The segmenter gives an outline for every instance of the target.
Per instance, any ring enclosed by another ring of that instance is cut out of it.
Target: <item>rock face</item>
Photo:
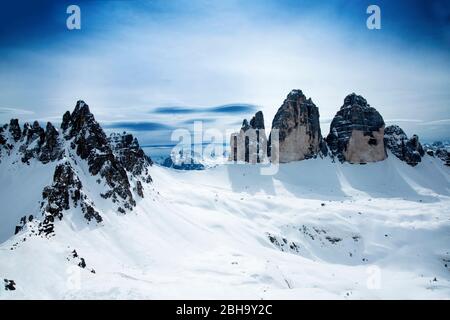
[[[43,220],[39,225],[39,233],[46,235],[53,233],[55,219],[62,219],[66,210],[79,208],[84,218],[89,222],[99,223],[103,220],[92,199],[105,199],[111,201],[108,207],[122,213],[133,210],[136,203],[136,198],[144,197],[144,185],[153,182],[148,171],[153,162],[144,152],[139,145],[138,141],[130,134],[113,134],[108,138],[90,111],[88,105],[82,101],[78,101],[72,114],[68,111],[64,114],[60,132],[51,123],[47,123],[45,131],[36,120],[32,125],[25,123],[22,131],[17,119],[13,119],[7,124],[0,128],[0,162],[10,156],[13,164],[17,162],[28,166],[31,161],[37,161],[43,164],[52,163],[55,167],[52,184],[44,188],[39,213],[43,216]],[[84,189],[82,182],[84,178],[100,185],[95,188]],[[26,215],[16,227],[16,232],[20,232],[27,224]],[[100,190],[101,194],[94,194],[92,190]]]
[[[436,157],[442,160],[446,166],[450,166],[450,145],[447,141],[444,145],[444,143],[440,141],[433,142],[435,143],[425,145],[425,152],[429,155],[433,157]]]
[[[230,161],[242,161],[250,163],[258,163],[262,162],[266,159],[267,151],[267,140],[264,123],[264,119],[262,111],[258,111],[250,121],[250,124],[245,118],[239,132],[231,135],[230,142],[231,151],[230,156]]]
[[[44,219],[39,228],[39,233],[43,233],[47,235],[54,231],[54,223],[55,219],[63,219],[63,210],[69,210],[71,207],[76,208],[79,206],[85,218],[89,221],[94,220],[99,223],[103,220],[99,213],[94,208],[94,204],[83,191],[82,184],[76,173],[68,161],[64,163],[56,166],[52,185],[44,188],[43,193],[43,200],[41,203],[41,208]]]
[[[62,159],[63,151],[61,144],[58,140],[58,132],[49,121],[47,124],[45,131],[36,120],[31,126],[29,123],[25,123],[23,130],[21,130],[17,119],[12,119],[9,124],[4,125],[0,130],[0,160],[3,153],[9,156],[12,150],[16,147],[19,155],[23,163],[28,163],[30,159],[35,158],[45,164],[49,162]]]
[[[412,166],[416,166],[421,160],[425,153],[420,143],[417,135],[413,135],[410,140],[405,133],[400,127],[396,125],[392,125],[385,128],[384,135],[384,139],[386,147],[397,157],[401,160]]]
[[[123,134],[112,133],[108,139],[111,145],[114,154],[126,171],[130,173],[135,177],[143,177],[144,182],[148,183],[152,182],[152,180],[148,169],[153,163],[152,159],[146,155],[139,145],[138,140],[131,135],[124,132]]]
[[[435,156],[436,156],[440,159],[446,164],[444,165],[450,166],[450,152],[448,150],[442,149],[438,149],[434,152]]]
[[[308,100],[301,90],[292,90],[288,95],[281,107],[278,110],[272,122],[272,129],[269,141],[269,154],[273,161],[278,161],[282,163],[312,158],[316,157],[317,155],[326,156],[327,152],[327,148],[325,143],[322,138],[319,120],[319,110],[309,97]],[[279,150],[275,152],[275,143],[272,147],[272,142],[275,131],[273,129],[278,129],[279,145]]]
[[[127,140],[131,139],[129,145],[131,146],[133,139],[131,135],[122,139],[116,138],[113,140],[120,140],[116,145],[115,149],[119,156],[118,158],[113,152],[113,148],[109,140],[89,109],[89,106],[82,101],[78,101],[74,110],[71,114],[68,110],[64,115],[61,127],[65,140],[70,141],[70,146],[82,160],[86,160],[89,168],[89,172],[94,176],[98,175],[104,179],[108,188],[101,196],[106,199],[112,198],[113,203],[118,204],[118,211],[124,213],[125,209],[132,210],[136,203],[131,191],[131,185],[128,177],[126,168],[137,170],[133,174],[150,164],[143,153],[137,153],[132,150],[126,152],[122,149],[128,144]],[[134,145],[133,148],[140,148]]]
[[[326,139],[328,145],[333,157],[337,157],[338,160],[342,162],[347,161],[351,163],[364,163],[380,161],[386,159],[387,155],[385,150],[384,141],[384,128],[385,124],[381,115],[372,107],[371,107],[363,97],[352,93],[345,98],[344,103],[333,119],[330,126],[330,132]]]
[[[9,126],[9,131],[11,135],[12,138],[17,142],[21,137],[21,130],[19,124],[18,119],[11,119]]]

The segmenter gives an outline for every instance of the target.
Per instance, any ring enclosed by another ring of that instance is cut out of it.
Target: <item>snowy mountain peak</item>
[[[44,130],[36,120],[32,125],[25,123],[22,131],[17,118],[0,128],[0,159],[7,171],[25,171],[24,166],[31,166],[37,175],[40,171],[45,177],[41,179],[48,182],[40,186],[40,199],[36,205],[27,207],[26,212],[22,212],[19,208],[15,209],[16,223],[32,211],[38,220],[42,217],[42,221],[38,222],[38,234],[51,235],[54,231],[54,221],[63,219],[65,210],[80,211],[80,215],[88,222],[102,223],[103,219],[98,206],[124,214],[136,207],[136,199],[145,197],[145,186],[153,181],[148,171],[153,162],[145,155],[138,142],[131,134],[114,134],[107,136],[85,102],[79,100],[72,113],[68,111],[64,114],[60,133],[49,121]],[[26,223],[19,223],[16,232],[21,230]],[[9,225],[4,227],[12,231],[14,226]]]

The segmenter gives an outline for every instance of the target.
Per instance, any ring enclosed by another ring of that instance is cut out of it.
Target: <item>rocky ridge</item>
[[[398,158],[412,166],[416,166],[421,160],[425,153],[423,148],[419,141],[419,137],[417,135],[413,135],[410,140],[404,131],[397,125],[392,125],[385,128],[384,135],[384,139],[386,147]]]
[[[136,199],[144,196],[144,185],[153,182],[149,172],[152,161],[141,149],[137,140],[130,134],[113,134],[108,138],[105,133],[90,111],[88,105],[81,100],[76,103],[75,108],[71,114],[68,110],[64,115],[59,131],[48,121],[45,131],[36,120],[32,125],[25,123],[22,130],[17,119],[13,119],[7,124],[0,128],[0,162],[8,157],[12,158],[14,163],[21,163],[28,166],[33,161],[37,161],[43,164],[51,163],[55,165],[52,184],[45,187],[42,192],[42,200],[36,218],[42,215],[42,220],[39,224],[39,234],[49,235],[54,232],[54,222],[63,218],[64,212],[70,209],[79,208],[87,222],[101,223],[103,219],[90,195],[85,192],[81,177],[86,174],[82,168],[86,166],[90,176],[94,178],[102,191],[99,195],[107,201],[111,201],[109,207],[122,214],[132,210],[136,203]],[[27,223],[26,215],[16,228],[16,233],[22,229]]]
[[[429,155],[429,156],[436,157],[443,161],[446,166],[450,166],[450,142],[445,142],[437,141],[431,144],[424,144],[425,153]]]

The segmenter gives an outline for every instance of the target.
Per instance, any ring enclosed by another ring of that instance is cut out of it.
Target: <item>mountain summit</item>
[[[13,119],[7,124],[0,128],[0,161],[9,161],[12,166],[22,165],[35,166],[39,163],[51,169],[45,172],[53,172],[49,183],[41,190],[42,198],[33,215],[27,212],[19,213],[22,218],[20,223],[16,228],[16,232],[20,231],[24,226],[36,220],[30,217],[38,218],[37,230],[39,234],[50,235],[54,232],[54,221],[63,219],[64,212],[77,207],[87,222],[101,223],[103,220],[97,208],[98,201],[109,209],[124,214],[136,207],[136,199],[144,197],[144,185],[153,182],[148,170],[152,163],[151,159],[145,155],[138,142],[131,134],[113,134],[108,138],[86,103],[79,100],[71,114],[68,110],[64,115],[59,131],[48,121],[45,131],[36,120],[32,125],[25,123],[22,130],[17,119]]]

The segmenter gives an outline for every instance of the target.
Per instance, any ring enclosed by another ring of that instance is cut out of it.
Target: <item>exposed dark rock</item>
[[[329,148],[333,157],[337,157],[340,162],[347,161],[353,163],[364,163],[380,161],[385,159],[387,155],[385,150],[383,137],[384,135],[384,120],[377,110],[370,106],[363,97],[352,93],[345,98],[344,103],[333,119],[330,126],[330,132],[326,139]]]
[[[80,206],[85,218],[90,222],[93,218],[98,223],[102,221],[102,217],[100,215],[94,208],[94,203],[89,200],[82,190],[82,184],[69,162],[66,162],[58,165],[55,170],[52,186],[45,187],[43,191],[43,200],[41,203],[41,208],[44,216],[44,220],[39,227],[39,233],[50,234],[54,231],[53,223],[57,217],[60,221],[63,217],[63,211],[68,210],[70,207],[71,202],[74,207]]]
[[[45,164],[49,162],[62,159],[63,153],[64,151],[59,140],[58,141],[59,134],[55,127],[49,122],[47,122],[45,133],[44,137],[45,136],[43,144],[41,148],[41,152],[39,158],[40,161]]]
[[[86,263],[84,259],[85,258],[80,258],[80,263],[79,261],[78,266],[82,268],[86,268]]]
[[[45,138],[45,133],[43,129],[42,129],[37,121],[35,121],[32,126],[27,123],[24,124],[23,136],[24,142],[19,149],[23,155],[22,162],[27,163],[32,158],[38,158],[40,155],[40,150]]]
[[[424,146],[425,152],[429,155],[433,157],[437,157],[443,161],[445,165],[450,166],[450,146],[448,142],[445,145],[442,141],[437,141],[431,144],[425,144]]]
[[[31,126],[27,123],[24,124],[23,135],[23,136],[26,140],[26,144],[29,144],[34,141],[37,140],[39,145],[42,145],[45,138],[45,133],[43,129],[42,129],[37,121],[34,121],[32,126],[31,124]]]
[[[107,184],[110,189],[101,195],[106,198],[112,198],[113,202],[123,202],[123,206],[131,211],[135,205],[135,201],[130,190],[130,185],[126,170],[120,161],[115,157],[110,144],[104,132],[90,111],[88,105],[82,101],[78,101],[72,114],[66,112],[63,117],[63,121],[61,125],[65,139],[71,141],[72,149],[76,149],[76,154],[82,159],[87,160],[90,173],[94,176],[98,174],[105,179]]]
[[[444,149],[437,149],[435,152],[436,157],[437,157],[442,160],[445,164],[445,165],[450,166],[450,152]]]
[[[137,180],[136,183],[136,191],[138,195],[142,198],[144,198],[143,187],[141,181]]]
[[[273,162],[277,160],[282,163],[312,158],[318,156],[327,156],[327,147],[322,137],[319,120],[319,110],[310,98],[306,98],[302,91],[297,89],[290,92],[280,108],[278,110],[272,122],[272,130],[269,139],[269,154]],[[278,133],[279,146],[277,151],[275,145],[272,141],[276,129]]]
[[[264,123],[264,119],[262,111],[258,111],[255,115],[250,121],[250,127],[254,129],[264,129],[265,127]]]
[[[283,237],[275,235],[268,233],[266,233],[267,236],[270,242],[277,248],[281,251],[283,252],[300,253],[300,249],[301,245],[293,241],[289,241],[289,240]]]
[[[71,252],[71,253],[67,258],[68,261],[74,261],[77,266],[83,269],[85,269],[87,268],[87,264],[85,258],[81,257],[75,249]],[[89,271],[94,274],[97,272],[93,269],[90,269]]]
[[[27,216],[23,216],[20,220],[19,224],[15,226],[15,233],[13,234],[16,234],[20,232],[26,226],[27,222],[32,222],[33,220],[33,215],[29,215],[27,219]]]
[[[403,161],[412,166],[416,166],[421,160],[425,153],[420,143],[417,135],[413,135],[410,140],[405,133],[400,127],[396,125],[392,125],[385,128],[384,135],[384,139],[386,147],[398,158]]]
[[[243,161],[251,163],[258,163],[262,162],[266,159],[267,151],[267,139],[265,131],[264,119],[262,111],[258,111],[250,121],[250,124],[245,118],[239,132],[231,135],[230,140],[231,151],[230,160],[233,161]]]
[[[12,120],[0,128],[0,159],[13,153],[19,155],[23,163],[29,164],[34,159],[44,164],[57,161],[52,184],[43,189],[40,211],[44,217],[42,222],[35,222],[40,234],[50,235],[54,230],[54,222],[58,219],[62,219],[65,211],[79,206],[85,219],[89,221],[101,222],[102,218],[84,190],[78,172],[82,173],[84,178],[86,171],[77,171],[79,162],[86,162],[89,172],[104,189],[100,196],[106,199],[110,199],[118,212],[125,213],[136,205],[134,196],[144,197],[144,184],[152,181],[149,171],[152,161],[144,152],[136,139],[130,134],[114,134],[107,138],[103,130],[90,111],[88,105],[79,100],[72,113],[68,111],[64,114],[60,132],[48,121],[44,130],[36,120],[32,125],[26,123],[21,131],[17,118]],[[27,223],[23,218],[16,227],[15,232],[20,232]]]
[[[19,124],[18,119],[11,119],[10,122],[9,127],[9,131],[13,139],[17,142],[21,137],[21,130]]]
[[[150,175],[148,169],[153,163],[150,157],[148,157],[140,147],[138,141],[130,134],[120,134],[112,133],[109,138],[112,148],[114,154],[127,172],[129,172],[133,175],[138,178],[142,177],[145,182],[150,183],[152,180]]]
[[[4,127],[0,127],[0,147],[4,146],[5,145],[7,141],[4,135],[5,128],[7,125],[2,126]]]
[[[16,290],[15,285],[16,287],[16,284],[14,280],[4,279],[4,282],[5,290],[10,291]]]
[[[29,164],[29,160],[34,158],[44,163],[61,159],[63,155],[63,149],[59,140],[58,139],[58,133],[51,123],[47,123],[47,127],[45,131],[36,120],[32,125],[25,123],[23,130],[21,130],[17,119],[12,119],[9,125],[4,125],[0,130],[0,149],[6,149],[9,155],[11,150],[16,148],[21,156],[22,162]],[[5,128],[10,132],[10,140],[5,135]]]
[[[330,242],[330,243],[334,244],[339,242],[342,241],[342,238],[334,237],[327,236],[324,238]]]

